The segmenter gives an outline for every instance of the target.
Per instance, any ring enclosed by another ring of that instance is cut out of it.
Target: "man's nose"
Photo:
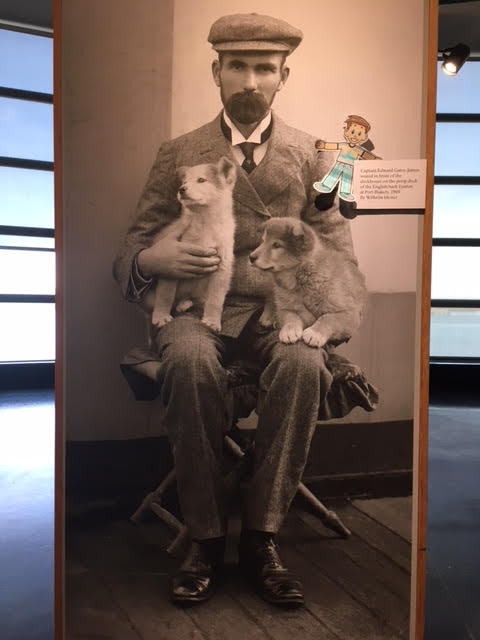
[[[248,71],[245,73],[244,80],[244,90],[247,91],[253,91],[257,89],[257,84],[258,86],[256,75],[254,71]]]

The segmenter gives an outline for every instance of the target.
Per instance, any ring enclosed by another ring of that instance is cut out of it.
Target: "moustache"
[[[233,119],[243,124],[252,124],[262,119],[267,113],[270,106],[262,93],[256,93],[243,91],[232,94],[226,102],[225,107],[227,111]]]

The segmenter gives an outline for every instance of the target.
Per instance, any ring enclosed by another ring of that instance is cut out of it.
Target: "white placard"
[[[425,209],[426,165],[426,159],[405,159],[403,160],[375,160],[357,161],[354,166],[353,187],[353,192],[358,209]]]

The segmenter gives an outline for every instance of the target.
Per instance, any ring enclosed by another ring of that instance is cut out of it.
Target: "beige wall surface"
[[[66,373],[65,422],[67,438],[76,440],[111,439],[146,435],[148,407],[135,402],[119,370],[119,361],[129,346],[144,340],[144,322],[137,310],[123,300],[112,276],[112,262],[125,233],[128,217],[132,214],[159,144],[170,136],[170,119],[172,3],[165,0],[145,0],[135,3],[130,0],[69,0],[63,3],[62,63],[64,216]]]
[[[150,404],[135,403],[117,365],[127,348],[144,340],[143,320],[135,308],[123,301],[111,275],[111,265],[160,142],[211,120],[220,109],[219,95],[208,71],[214,54],[205,39],[212,21],[227,13],[254,11],[283,17],[304,31],[304,41],[290,59],[291,76],[274,104],[279,114],[290,124],[326,139],[341,140],[344,117],[352,112],[365,116],[372,124],[371,136],[378,154],[385,158],[420,158],[422,109],[423,3],[416,0],[386,3],[382,0],[320,2],[316,0],[281,1],[277,0],[210,0],[199,3],[189,0],[70,0],[63,5],[64,190],[66,335],[66,433],[70,440],[123,439],[155,435],[159,431]],[[417,275],[417,216],[358,216],[352,223],[356,251],[370,291],[379,293],[358,335],[342,349],[365,369],[382,394],[382,406],[372,415],[356,409],[350,418],[355,421],[404,419],[412,417],[415,291]]]

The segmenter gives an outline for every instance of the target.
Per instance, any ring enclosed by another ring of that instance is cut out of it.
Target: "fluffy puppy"
[[[172,310],[184,312],[195,306],[203,308],[202,323],[218,333],[221,329],[221,319],[225,297],[229,289],[232,273],[235,223],[234,223],[232,194],[236,179],[236,169],[234,163],[224,156],[215,164],[203,164],[191,167],[182,167],[177,171],[180,184],[177,194],[181,207],[180,217],[162,229],[153,239],[153,243],[168,234],[185,242],[193,243],[208,248],[215,248],[221,260],[216,271],[204,277],[181,280],[174,280],[158,278],[155,287],[150,290],[145,297],[145,306],[147,311],[151,311],[151,323],[154,329],[158,329],[172,319]],[[174,231],[178,228],[178,236]]]
[[[264,271],[271,272],[273,281],[273,299],[267,301],[260,323],[264,326],[276,326],[280,329],[279,338],[282,343],[294,343],[301,339],[309,346],[319,348],[329,343],[338,344],[349,339],[360,324],[366,297],[365,278],[358,268],[355,258],[325,247],[310,226],[295,218],[271,218],[266,224],[262,242],[250,255],[251,264]]]

